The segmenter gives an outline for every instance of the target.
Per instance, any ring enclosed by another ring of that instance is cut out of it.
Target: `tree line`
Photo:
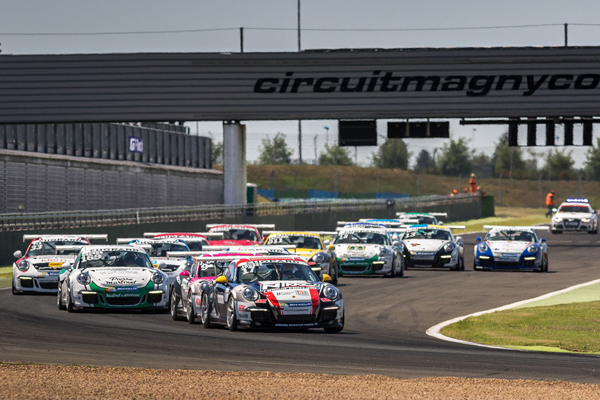
[[[440,148],[431,151],[424,149],[419,152],[413,165],[409,165],[412,154],[403,139],[386,139],[371,156],[370,166],[377,168],[399,169],[406,170],[411,168],[420,173],[450,176],[466,176],[473,172],[480,178],[500,177],[522,179],[569,180],[581,178],[588,180],[600,180],[600,138],[595,146],[589,149],[582,169],[575,169],[571,151],[554,149],[543,151],[508,146],[508,133],[506,133],[496,142],[493,154],[477,153],[469,148],[467,140],[463,138],[452,139]],[[286,142],[285,135],[278,132],[273,138],[268,137],[263,139],[257,164],[268,165],[293,164],[292,156],[293,152]],[[333,145],[325,145],[318,157],[317,164],[322,165],[335,165],[350,166],[355,165],[350,153],[350,148]],[[218,164],[222,163],[223,145],[217,142],[213,146],[213,163]]]

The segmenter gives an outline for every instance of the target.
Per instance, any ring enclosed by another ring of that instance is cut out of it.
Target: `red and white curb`
[[[581,284],[576,285],[568,288],[553,292],[531,299],[521,301],[500,307],[463,316],[442,322],[430,328],[426,332],[427,335],[434,337],[438,339],[456,343],[495,349],[514,350],[521,351],[523,350],[488,345],[451,338],[440,333],[442,328],[470,317],[475,317],[499,311],[510,309],[518,306],[537,301],[542,300],[580,288],[595,284],[600,283],[600,279]]]

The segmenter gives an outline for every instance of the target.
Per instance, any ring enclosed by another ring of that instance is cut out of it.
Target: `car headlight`
[[[317,263],[321,263],[325,261],[325,255],[322,253],[316,253],[312,258],[313,261]]]
[[[258,292],[252,288],[250,287],[245,287],[242,292],[243,297],[248,301],[254,301],[258,300],[259,296]]]
[[[28,270],[30,266],[30,264],[29,262],[25,260],[21,260],[17,265],[17,268],[22,272],[24,272]]]
[[[324,296],[329,299],[331,300],[335,300],[338,298],[339,294],[338,290],[334,287],[330,285],[328,285],[324,287],[323,292]]]
[[[379,256],[383,257],[389,254],[388,250],[386,248],[382,247],[381,247],[379,251]]]
[[[89,284],[91,282],[91,278],[88,273],[84,272],[82,272],[77,276],[77,280],[80,284],[85,285]]]
[[[444,246],[444,250],[445,252],[449,252],[453,251],[456,246],[454,243],[450,242]]]
[[[589,218],[583,218],[582,217],[581,222],[588,223],[592,220]]]
[[[162,284],[164,282],[165,278],[163,274],[158,272],[156,272],[152,275],[151,280],[152,282],[158,285]]]
[[[528,247],[527,250],[530,253],[536,253],[538,251],[538,247],[534,245],[532,245]]]
[[[483,243],[482,243],[480,244],[479,244],[478,248],[480,252],[485,253],[488,249],[488,248],[487,244]]]
[[[562,222],[562,218],[558,217],[554,217],[553,220],[555,222]]]

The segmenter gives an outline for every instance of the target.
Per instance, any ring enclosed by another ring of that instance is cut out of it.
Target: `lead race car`
[[[423,267],[434,268],[448,268],[454,270],[464,270],[464,244],[463,239],[459,236],[455,237],[452,231],[454,229],[460,229],[464,230],[466,226],[449,226],[429,225],[424,224],[420,225],[413,225],[407,228],[403,234],[402,238],[404,245],[404,256],[407,268]]]
[[[404,275],[405,264],[402,255],[403,246],[401,241],[394,240],[387,227],[383,225],[360,222],[348,223],[341,228],[334,241],[335,250],[340,275],[364,275],[373,274],[391,277]]]
[[[32,240],[23,256],[20,250],[14,251],[14,256],[18,259],[13,265],[12,290],[13,295],[25,293],[55,293],[58,289],[58,277],[63,264],[70,263],[75,259],[79,249],[61,250],[57,252],[56,246],[75,245],[82,246],[89,245],[91,240],[108,240],[108,235],[87,234],[67,235],[50,235],[28,234],[23,236],[23,241]]]
[[[329,244],[327,240],[325,245],[321,239],[321,235],[325,235],[333,237],[337,235],[337,232],[313,232],[291,231],[265,231],[264,234],[268,235],[265,241],[265,246],[282,245],[293,245],[293,247],[288,249],[289,252],[298,256],[306,261],[314,272],[321,278],[324,274],[330,275],[335,286],[338,282],[338,271],[337,258],[335,252],[335,246]]]
[[[168,295],[168,283],[167,276],[153,266],[145,250],[139,247],[125,245],[83,246],[73,265],[61,271],[58,288],[57,303],[59,309],[66,309],[70,312],[77,308],[124,309],[152,309],[156,310],[167,309]]]
[[[219,246],[239,246],[262,245],[263,241],[262,235],[260,234],[259,229],[275,229],[275,224],[209,224],[205,227],[209,230],[208,232],[213,234],[218,233],[222,234],[223,238],[219,240],[210,240],[210,245]]]
[[[436,218],[438,217],[443,217],[447,218],[447,213],[433,212],[429,213],[421,212],[423,213],[413,212],[400,212],[396,214],[400,221],[416,220],[418,221],[413,223],[417,224],[440,225],[444,225],[444,223]]]
[[[248,257],[239,259],[230,263],[224,274],[209,284],[201,299],[201,319],[206,329],[216,324],[224,325],[231,330],[237,330],[239,326],[270,328],[322,328],[329,333],[340,332],[344,326],[344,310],[341,292],[334,286],[329,283],[330,279],[328,275],[323,275],[323,282],[319,281],[316,275],[304,260],[294,256],[277,256]]]
[[[529,270],[541,272],[548,272],[548,247],[545,239],[537,237],[535,230],[549,230],[547,226],[486,226],[482,228],[489,231],[482,241],[481,237],[476,238],[477,245],[474,250],[475,255],[473,268],[477,271],[498,269],[523,270]]]
[[[551,231],[553,234],[567,232],[586,232],[590,234],[597,234],[599,227],[599,220],[596,210],[592,209],[587,198],[569,198],[560,205],[558,209],[553,209],[556,213],[551,220]]]

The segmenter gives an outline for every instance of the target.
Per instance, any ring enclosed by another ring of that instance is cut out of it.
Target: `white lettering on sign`
[[[132,152],[143,153],[143,138],[139,137],[131,136],[129,136],[129,151]]]

